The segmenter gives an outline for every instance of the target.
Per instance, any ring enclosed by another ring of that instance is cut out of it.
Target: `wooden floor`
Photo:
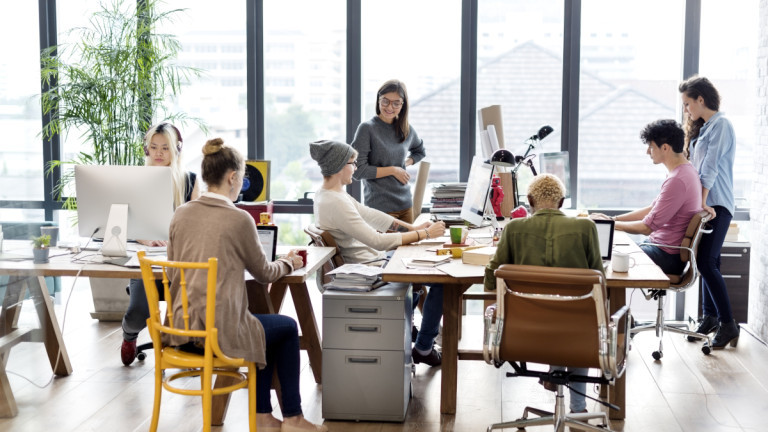
[[[151,413],[153,380],[151,354],[147,361],[125,367],[120,363],[119,350],[122,336],[119,323],[102,323],[89,318],[92,303],[87,281],[76,282],[67,311],[64,335],[74,371],[71,376],[55,379],[48,385],[51,370],[41,344],[21,344],[12,350],[7,366],[9,370],[22,376],[9,375],[19,409],[18,417],[0,420],[0,431],[48,432],[88,431],[113,432],[147,431]],[[738,347],[704,356],[698,344],[685,342],[681,336],[669,335],[665,338],[665,354],[661,362],[654,362],[650,354],[655,349],[653,333],[643,333],[635,338],[628,371],[627,420],[609,425],[616,431],[684,431],[766,431],[764,416],[768,409],[768,347],[743,330]],[[503,378],[505,369],[498,370],[481,362],[462,361],[458,370],[458,408],[455,416],[444,416],[439,413],[440,369],[417,364],[413,397],[404,423],[363,423],[326,421],[331,431],[484,431],[489,423],[518,418],[526,404],[551,410],[554,397],[529,378]],[[198,399],[173,395],[166,392],[163,399],[160,423],[160,431],[201,431],[201,412]],[[306,356],[302,353],[301,388],[305,415],[312,421],[322,422],[321,387],[314,384]],[[225,424],[214,431],[247,431],[246,394],[241,390],[233,397]],[[63,278],[64,291],[56,297],[56,311],[60,324],[64,318],[64,306],[71,290],[72,278]],[[469,316],[465,323],[464,342],[479,331],[479,316]],[[33,305],[27,304],[21,321],[33,320]],[[590,412],[599,409],[594,402],[589,402]],[[536,427],[527,430],[548,430],[552,428]],[[312,301],[319,308],[319,296]],[[590,394],[596,395],[595,388],[589,388]],[[148,338],[143,332],[140,341]]]

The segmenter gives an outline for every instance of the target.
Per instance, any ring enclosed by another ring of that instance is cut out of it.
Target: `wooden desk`
[[[482,360],[482,352],[478,350],[458,350],[459,322],[462,294],[473,284],[483,284],[484,266],[466,266],[469,270],[465,276],[453,277],[436,268],[422,270],[407,268],[402,259],[429,254],[426,250],[435,246],[406,245],[397,249],[384,270],[383,280],[391,282],[406,282],[428,284],[442,283],[444,287],[442,372],[441,377],[441,414],[455,414],[457,394],[457,360]],[[626,303],[625,289],[630,288],[663,288],[669,286],[669,280],[664,274],[625,234],[617,232],[615,236],[616,249],[633,254],[637,264],[627,273],[614,273],[610,270],[606,271],[611,313],[616,311]],[[611,410],[611,419],[624,419],[625,393],[625,377],[621,377],[611,389],[609,396],[611,402],[621,407],[620,411]]]
[[[0,261],[0,275],[9,275],[10,278],[0,313],[0,417],[15,416],[18,410],[5,373],[6,360],[11,348],[19,342],[44,342],[51,365],[56,375],[67,376],[73,371],[45,283],[44,276],[73,276],[111,278],[141,278],[140,269],[97,263],[71,263],[71,255],[51,256],[48,264],[34,264],[31,259],[22,261]],[[270,298],[261,301],[272,306],[273,310],[279,312],[287,288],[290,288],[298,317],[302,335],[300,340],[301,348],[307,350],[316,382],[321,383],[322,359],[320,335],[308,292],[306,281],[310,275],[322,266],[334,253],[334,248],[308,248],[307,267],[297,270],[274,283],[270,292]],[[17,324],[23,298],[27,288],[34,302],[41,325],[39,329],[18,328]],[[5,241],[3,250],[20,249],[30,249],[28,241]],[[267,290],[249,290],[249,300],[255,300]],[[287,246],[278,246],[278,253],[287,253],[291,248]],[[65,252],[54,248],[50,254],[55,255]],[[98,253],[84,251],[81,256]]]

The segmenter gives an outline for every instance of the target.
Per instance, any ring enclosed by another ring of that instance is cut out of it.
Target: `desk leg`
[[[469,286],[445,284],[444,288],[443,321],[443,344],[441,374],[441,414],[456,414],[458,353],[459,327],[461,310],[462,296]]]
[[[609,418],[613,420],[624,420],[626,415],[626,371],[624,375],[616,380],[614,385],[608,387],[609,402],[621,408],[620,410],[609,409]],[[609,303],[610,315],[616,312],[626,304],[626,288],[614,288],[609,290]],[[631,343],[628,334],[624,334],[625,343]],[[627,333],[630,330],[626,329]]]
[[[316,384],[322,384],[322,351],[321,340],[316,319],[309,295],[306,283],[290,284],[289,286],[302,333],[300,340],[300,347],[308,352],[309,362],[312,369]]]
[[[53,305],[49,296],[44,276],[31,277],[28,282],[29,285],[30,295],[33,300],[40,322],[43,339],[42,341],[45,345],[51,366],[55,374],[59,376],[69,376],[72,372],[72,368],[57,319],[55,315]]]

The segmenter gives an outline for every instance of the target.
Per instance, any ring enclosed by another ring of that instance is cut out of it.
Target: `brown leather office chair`
[[[564,401],[563,388],[571,382],[588,382],[610,384],[624,373],[628,348],[624,335],[629,321],[629,307],[625,306],[612,316],[608,315],[606,296],[605,277],[597,270],[504,264],[496,270],[497,302],[485,311],[484,357],[487,363],[500,367],[507,361],[515,370],[506,375],[534,377],[557,385],[555,407],[553,412],[530,407],[525,408],[522,419],[491,425],[487,430],[553,424],[556,431],[562,431],[566,425],[586,430],[606,431],[586,422],[590,419],[600,418],[607,425],[606,413],[567,413]],[[564,371],[538,371],[527,368],[527,362],[575,368],[593,368],[601,371],[600,377],[578,375]],[[540,417],[527,418],[530,412]]]
[[[336,242],[332,235],[328,232],[320,229],[314,224],[309,224],[304,230],[306,234],[310,237],[310,245],[314,245],[320,247],[331,247],[335,248],[335,252],[331,259],[324,263],[320,271],[317,272],[317,280],[318,288],[322,288],[323,284],[330,282],[332,278],[326,274],[344,264],[344,259]]]
[[[657,313],[655,322],[630,329],[632,338],[639,332],[654,330],[659,341],[659,350],[652,353],[654,360],[660,360],[663,356],[663,337],[664,331],[668,331],[698,338],[706,338],[707,342],[702,347],[703,354],[709,354],[711,341],[709,335],[702,335],[686,328],[670,324],[665,322],[663,306],[667,291],[682,292],[695,285],[699,277],[696,261],[697,249],[702,235],[712,232],[706,228],[706,224],[710,219],[709,213],[703,210],[693,216],[687,227],[686,232],[680,245],[667,245],[652,243],[644,243],[650,245],[671,248],[680,250],[681,261],[688,263],[683,275],[667,274],[670,280],[670,287],[666,289],[643,290],[644,297],[649,300],[653,299],[657,301]]]

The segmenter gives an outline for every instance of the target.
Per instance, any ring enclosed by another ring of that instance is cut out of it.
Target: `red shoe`
[[[125,366],[129,366],[133,362],[136,357],[137,353],[137,345],[136,341],[128,341],[124,340],[121,347],[121,360]]]

